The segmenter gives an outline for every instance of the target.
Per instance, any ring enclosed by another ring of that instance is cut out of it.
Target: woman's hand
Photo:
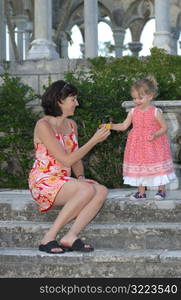
[[[87,178],[83,177],[85,178],[82,178],[81,177],[77,179],[80,181],[82,181],[93,184],[98,184],[98,182],[92,179]]]
[[[93,135],[92,139],[96,141],[95,142],[96,144],[103,141],[107,139],[107,138],[110,134],[110,130],[103,127],[103,128],[98,129],[94,135]]]
[[[105,128],[111,130],[112,128],[112,123],[107,123],[103,124],[101,124],[100,123],[99,128]]]

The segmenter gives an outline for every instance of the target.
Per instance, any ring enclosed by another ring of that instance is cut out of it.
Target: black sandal
[[[93,246],[89,244],[85,244],[81,239],[77,239],[73,242],[72,246],[65,246],[61,244],[62,249],[65,251],[75,251],[86,252],[90,252],[94,250],[94,247]],[[88,245],[88,247],[85,246]]]
[[[43,244],[39,245],[39,251],[42,251],[53,254],[61,254],[65,252],[65,250],[60,246],[56,240],[52,240],[54,241],[51,241],[44,245]],[[53,251],[51,250],[56,248],[59,248],[63,251],[57,252],[58,251]]]

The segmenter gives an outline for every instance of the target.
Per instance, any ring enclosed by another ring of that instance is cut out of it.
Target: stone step
[[[164,249],[177,250],[181,249],[181,223],[145,223],[131,222],[129,223],[91,223],[81,232],[81,237],[85,242],[87,241],[94,245],[95,249],[102,247],[116,249],[157,249],[157,248]],[[38,247],[40,241],[44,234],[50,227],[51,223],[19,221],[0,221],[0,247]],[[68,230],[69,226],[66,226],[57,237],[58,241],[64,233]]]
[[[0,248],[0,277],[3,278],[44,278],[61,278],[96,277],[139,278],[179,278],[181,273],[181,251],[172,251],[159,249],[155,250],[123,250],[99,249],[90,253],[68,252],[61,254],[50,254],[44,253],[32,248],[18,248],[14,249],[8,248]]]
[[[167,199],[163,200],[155,200],[154,197],[155,191],[147,191],[148,199],[146,200],[129,200],[130,194],[136,190],[130,189],[114,189],[110,190],[105,204],[94,220],[96,222],[132,222],[180,222],[181,218],[181,190],[173,191],[168,191]],[[44,222],[56,220],[55,219],[61,207],[51,209],[51,210],[45,213],[40,213],[37,208],[35,201],[33,201],[29,191],[27,190],[0,190],[0,220],[38,221],[37,220]]]

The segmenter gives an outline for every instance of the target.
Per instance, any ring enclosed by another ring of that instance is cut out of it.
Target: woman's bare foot
[[[40,244],[43,245],[45,245],[50,242],[55,240],[55,237],[48,234],[48,233],[46,234],[45,235],[43,239],[42,239]],[[58,248],[53,248],[52,247],[51,252],[60,252],[60,254],[63,250],[64,249]]]
[[[60,245],[69,247],[72,246],[72,245],[74,242],[78,237],[76,235],[72,235],[69,234],[65,235],[61,238],[60,243]]]
[[[79,238],[75,235],[70,235],[68,234],[64,236],[60,241],[60,246],[71,247],[75,241],[76,240]],[[87,248],[91,248],[91,245],[87,244],[85,244],[84,247]]]

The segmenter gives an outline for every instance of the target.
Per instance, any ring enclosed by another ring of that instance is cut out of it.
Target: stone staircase
[[[151,191],[147,192],[148,200],[129,200],[129,195],[135,190],[129,189],[118,189],[110,190],[105,205],[96,217],[86,228],[81,234],[81,238],[88,241],[94,245],[95,251],[90,253],[68,252],[60,255],[54,254],[49,254],[38,251],[39,242],[45,232],[55,218],[58,212],[58,208],[54,208],[46,213],[39,213],[36,204],[32,199],[28,190],[0,190],[0,278],[12,278],[25,277],[29,278],[44,277],[74,277],[111,277],[128,278],[126,277],[145,278],[154,277],[175,278],[181,276],[181,191],[168,191],[167,199],[163,200],[154,200],[155,191]],[[60,234],[67,230],[68,225]]]

